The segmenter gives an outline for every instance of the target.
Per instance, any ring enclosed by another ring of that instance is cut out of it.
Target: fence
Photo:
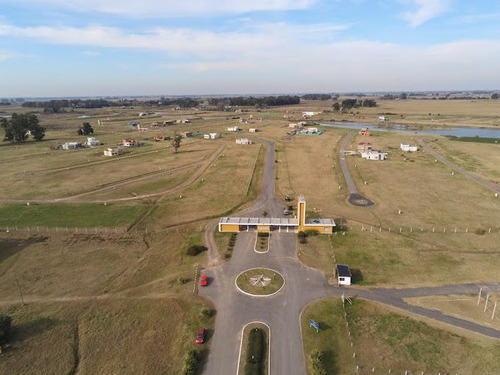
[[[363,225],[338,225],[334,234],[336,235],[340,234],[345,236],[345,232],[362,232],[379,233],[383,232],[392,233],[403,233],[407,234],[412,233],[425,233],[448,234],[473,234],[477,235],[494,234],[500,234],[500,228],[489,227],[488,229],[480,228],[473,229],[469,227],[447,227],[425,226],[411,226],[413,225],[390,227]]]
[[[488,288],[482,287],[479,291],[477,305],[480,309],[484,299],[484,303],[483,314],[491,314],[491,320],[500,320],[500,314],[497,313],[497,305],[499,301],[498,298],[498,294],[491,292]]]

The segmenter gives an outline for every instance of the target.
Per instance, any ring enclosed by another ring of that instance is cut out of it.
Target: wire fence
[[[486,287],[482,287],[479,291],[478,296],[477,305],[479,309],[482,309],[483,313],[492,320],[496,321],[500,319],[500,315],[497,310],[500,310],[500,301],[498,293],[493,292]],[[497,309],[497,304],[499,305]]]
[[[473,234],[477,235],[496,234],[500,234],[500,228],[493,227],[483,228],[459,227],[458,226],[450,227],[427,226],[421,225],[411,225],[390,227],[363,225],[339,225],[335,230],[334,235],[344,235],[348,232],[358,232],[381,233],[383,232],[388,233],[399,233],[403,234],[418,233],[452,234]]]

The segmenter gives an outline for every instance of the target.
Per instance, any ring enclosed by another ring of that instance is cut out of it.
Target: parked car
[[[285,197],[285,201],[290,202],[288,201],[292,201],[291,200],[290,196],[286,195]]]
[[[196,333],[195,343],[198,344],[203,344],[205,340],[205,330],[204,328],[200,328]]]
[[[284,215],[288,215],[291,213],[286,209],[284,209],[283,212]]]
[[[208,276],[204,275],[205,276],[201,276],[200,281],[200,286],[204,287],[207,286],[208,286]]]

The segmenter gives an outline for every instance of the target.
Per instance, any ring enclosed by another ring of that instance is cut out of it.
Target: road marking
[[[253,321],[248,323],[242,328],[241,333],[240,345],[238,358],[238,362],[237,366],[236,375],[239,375],[239,371],[241,359],[242,346],[243,344],[244,331],[247,326],[251,324],[262,324],[266,326],[268,330],[269,334],[268,343],[268,370],[267,374],[270,375],[271,371],[270,372],[271,366],[271,330],[268,324],[265,323],[261,321]]]
[[[237,281],[238,277],[244,273],[253,269],[255,268],[251,268],[243,271],[235,278],[235,285],[238,291],[239,291],[243,294],[253,297],[270,297],[275,295],[281,291],[284,287],[286,283],[286,279],[277,271],[276,270],[263,267],[257,267],[264,269],[272,271],[278,273],[283,279],[283,284],[280,289],[279,289],[275,292],[271,294],[265,295],[258,295],[249,293],[244,291],[237,285]]]

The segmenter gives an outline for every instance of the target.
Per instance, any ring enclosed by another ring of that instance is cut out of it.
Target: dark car
[[[198,344],[203,344],[205,339],[205,330],[204,328],[200,328],[196,333],[195,343]]]

